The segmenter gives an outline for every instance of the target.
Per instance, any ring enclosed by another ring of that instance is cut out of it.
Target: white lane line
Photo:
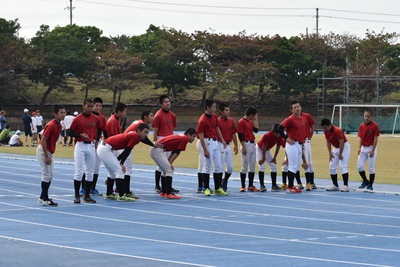
[[[0,155],[0,159],[5,159],[19,161],[37,162],[37,158],[33,156],[29,157],[20,157],[22,156],[16,154],[14,155],[10,155],[2,154],[4,155]],[[74,164],[73,160],[71,160],[60,158],[56,158],[55,162],[56,164],[65,165],[74,165]],[[370,193],[386,194],[391,195],[396,195],[396,196],[400,195],[400,192],[384,191],[371,191]],[[140,172],[151,173],[155,171],[152,169],[140,169],[134,168],[133,171]],[[187,173],[175,172],[175,175],[192,176],[194,177],[198,174],[192,173]],[[328,194],[324,194],[320,196],[328,197],[332,197],[334,196]],[[369,201],[383,201],[385,200],[380,200],[372,199]],[[354,190],[357,192],[366,192],[363,190]],[[237,178],[231,177],[232,180],[240,180]],[[104,165],[101,165],[101,168],[104,169]],[[316,195],[317,192],[313,192],[313,195]],[[25,169],[20,169],[23,170],[27,170]],[[185,182],[186,180],[182,181]],[[339,196],[342,197],[342,195]],[[345,198],[344,195],[343,198]]]
[[[41,226],[48,228],[50,227],[58,229],[84,233],[95,234],[120,238],[124,238],[152,242],[185,246],[208,249],[226,251],[242,253],[273,256],[289,258],[306,260],[311,261],[315,261],[346,264],[367,266],[386,267],[393,267],[389,265],[386,265],[367,263],[348,261],[335,260],[319,258],[311,257],[288,255],[290,254],[282,254],[263,252],[254,251],[238,249],[227,248],[212,246],[202,245],[189,243],[169,241],[166,241],[158,239],[143,238],[116,234],[86,230],[66,227],[62,227],[53,225],[37,223],[30,222],[19,220],[9,219],[10,221]],[[4,236],[0,236],[1,237],[11,239],[14,237]],[[64,246],[58,245],[61,247],[66,247]]]
[[[340,211],[324,210],[318,209],[313,209],[313,212],[347,215],[351,216],[372,217],[384,218],[393,219],[400,219],[400,216],[392,216],[379,214],[363,213],[346,212]],[[309,212],[309,208],[303,208],[287,206],[270,205],[265,203],[252,203],[253,206],[269,207],[283,209],[287,209],[303,211]],[[27,185],[31,185],[36,187],[40,187],[40,183],[28,183],[25,181],[18,181],[6,179],[0,179],[0,181]],[[232,203],[240,205],[245,205],[249,204],[241,201],[237,201],[229,200],[218,198],[218,201],[223,201],[228,203]],[[346,204],[347,208],[349,207],[364,208],[365,206],[358,205],[354,205]],[[60,187],[52,187],[62,190],[66,190],[73,193],[72,185],[71,188],[67,189]],[[320,204],[324,204],[332,206],[333,205],[342,205],[341,203],[337,204],[318,202]],[[387,208],[387,210],[398,211],[398,208]],[[186,197],[205,199],[196,196],[192,197],[190,195]],[[1,173],[13,174],[14,173],[1,171],[0,172]],[[68,182],[68,183],[71,181],[65,181],[62,179],[58,179],[59,181]],[[298,199],[297,201],[301,202],[301,201],[305,202],[304,200]],[[384,208],[378,207],[375,208],[381,210]],[[215,199],[208,199],[211,201],[215,201]],[[274,198],[273,196],[268,198]],[[31,175],[35,178],[36,176]],[[373,207],[368,208],[372,209]]]
[[[106,218],[98,216],[80,214],[68,212],[61,211],[54,209],[41,209],[41,210],[52,213],[55,213],[77,217],[81,217],[100,220],[105,221],[118,222],[126,224],[132,224],[150,226],[158,228],[164,228],[178,230],[183,230],[193,232],[208,233],[206,234],[220,235],[240,237],[265,240],[270,240],[287,242],[288,241],[307,244],[316,245],[335,247],[356,249],[363,250],[380,251],[400,253],[400,250],[396,249],[387,249],[383,248],[367,247],[347,245],[336,244],[330,243],[314,242],[301,240],[296,239],[295,241],[290,239],[280,238],[276,238],[267,236],[253,235],[219,231],[215,231],[184,227],[172,226],[161,224],[134,221],[125,219],[123,220],[112,218]],[[38,225],[42,225],[39,223],[37,223],[8,218],[4,217],[0,217],[0,220],[15,221],[24,223]],[[210,218],[201,218],[205,220],[210,220]],[[194,218],[190,216],[187,216],[189,219]],[[61,226],[53,226],[55,227],[64,228]],[[35,209],[39,210],[38,208]]]
[[[332,223],[353,224],[365,226],[393,228],[400,228],[400,226],[397,226],[381,224],[364,223],[349,221],[322,219],[316,218],[269,214],[256,212],[258,213],[244,211],[230,210],[225,210],[223,211],[241,215],[235,216],[240,218],[247,214],[256,215],[259,217],[267,217],[288,218],[302,220],[308,220],[328,222]],[[191,216],[176,214],[170,214],[168,215],[180,218],[193,218],[206,220],[210,220],[227,223],[234,223],[248,225],[259,226],[291,230],[295,228],[286,226],[260,223],[237,221],[215,218],[196,216]],[[154,203],[158,205],[164,205],[177,206],[181,208],[196,209],[201,209],[221,212],[220,208],[211,208],[179,203],[151,201],[144,201],[142,200],[136,204]],[[358,233],[317,229],[313,229],[299,227],[295,227],[296,230],[315,232],[329,233],[349,235],[355,235],[366,236],[371,234]],[[114,206],[103,205],[99,203],[95,206],[105,207],[104,208],[138,212],[159,215],[158,211],[143,210],[136,208],[129,208]],[[388,236],[376,234],[375,236],[381,238],[396,239],[400,239],[400,236]],[[13,203],[0,202],[5,205],[11,206],[24,207]],[[72,204],[71,201],[67,201],[63,199],[56,199],[66,202],[71,203],[70,206],[76,206],[76,204]],[[38,208],[26,206],[26,208],[33,209],[38,209]],[[28,194],[34,196],[36,195],[30,194]]]
[[[0,235],[0,238],[14,240],[29,243],[54,247],[65,249],[69,249],[74,250],[83,251],[102,254],[116,256],[139,259],[154,261],[168,263],[173,263],[175,264],[186,265],[204,267],[210,267],[213,265],[205,265],[186,262],[179,261],[175,261],[162,259],[146,257],[132,255],[117,253],[103,251],[83,248],[61,245],[53,244],[45,242],[41,242],[25,239],[18,238],[7,236]]]

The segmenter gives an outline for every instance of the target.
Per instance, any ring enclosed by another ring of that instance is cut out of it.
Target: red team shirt
[[[89,135],[89,139],[81,138],[82,137],[75,138],[76,142],[83,141],[89,141],[93,142],[95,138],[96,136],[97,138],[97,130],[98,128],[102,128],[102,123],[99,118],[99,117],[95,115],[92,113],[88,116],[82,113],[77,116],[76,116],[71,125],[70,129],[79,134],[85,133]]]
[[[154,115],[154,119],[152,125],[153,128],[157,128],[157,135],[160,136],[166,136],[171,135],[173,134],[173,130],[176,126],[176,115],[171,111],[167,112],[161,109],[157,111],[158,112]]]
[[[280,136],[276,137],[273,132],[274,131],[270,131],[262,136],[261,140],[257,143],[258,146],[262,151],[263,143],[266,147],[266,151],[270,150],[271,148],[275,146],[275,143],[278,147],[280,146],[284,147],[285,143],[285,140]]]
[[[309,139],[311,138],[312,126],[315,125],[315,121],[313,119],[310,114],[306,113],[301,113],[302,118],[305,120],[305,137]]]
[[[306,129],[305,125],[306,123],[302,116],[299,118],[294,115],[291,115],[280,124],[284,127],[289,138],[295,141],[297,141],[304,144],[306,136],[305,133]]]
[[[325,137],[334,147],[339,148],[340,144],[339,140],[342,139],[343,139],[345,144],[347,141],[347,139],[345,135],[342,130],[338,127],[333,125],[330,131],[324,131]]]
[[[55,152],[56,144],[59,138],[59,136],[61,133],[62,128],[61,124],[54,119],[47,123],[44,129],[43,136],[46,136],[48,139],[46,141],[47,150],[52,154],[56,153]]]
[[[127,148],[127,147],[132,148],[136,145],[141,141],[139,134],[136,132],[131,132],[127,133],[124,133],[115,135],[110,137],[105,140],[105,143],[109,144],[114,150],[119,150]]]
[[[237,132],[243,134],[244,141],[254,141],[255,139],[255,137],[253,132],[254,126],[252,122],[252,121],[242,118],[241,118],[238,123],[238,125]]]
[[[106,125],[107,122],[105,116],[101,114],[102,113],[97,114],[93,112],[93,114],[94,114],[99,117],[99,118],[102,123],[102,130],[103,132],[107,130]]]
[[[220,129],[222,135],[225,142],[227,142],[227,143],[232,141],[232,137],[237,131],[234,120],[232,118],[228,118],[224,119],[220,117],[219,119],[218,117],[218,125]]]
[[[132,131],[136,132],[137,129],[140,124],[144,123],[144,121],[142,120],[137,120],[133,122],[132,123],[124,132],[124,133],[128,133],[128,132]]]
[[[190,140],[188,136],[183,134],[175,134],[163,138],[159,141],[163,146],[165,151],[177,151],[175,150],[185,151],[186,147],[187,144]]]
[[[114,113],[108,120],[106,125],[106,129],[109,137],[112,136],[116,135],[121,133],[121,127],[118,119]]]
[[[374,141],[374,138],[378,136],[379,136],[379,128],[378,124],[373,121],[370,122],[372,123],[366,124],[364,122],[360,124],[358,133],[358,137],[362,138],[361,139],[361,144],[364,146],[372,146]]]
[[[217,135],[216,128],[219,127],[218,120],[218,116],[215,114],[211,114],[211,118],[207,117],[207,116],[204,112],[204,114],[200,116],[197,127],[197,133],[202,133],[204,134],[204,138],[217,138]]]

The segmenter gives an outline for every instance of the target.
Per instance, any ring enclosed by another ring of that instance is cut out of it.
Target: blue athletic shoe
[[[360,184],[359,189],[363,189],[367,187],[368,185],[368,183],[363,181],[361,185]]]
[[[92,189],[91,191],[90,189],[90,194],[95,195],[99,195],[100,194],[98,190],[96,189]]]
[[[79,192],[81,196],[84,196],[85,194],[85,190],[83,189],[81,189],[80,192]]]
[[[372,185],[368,185],[367,188],[367,190],[373,190],[373,189]]]

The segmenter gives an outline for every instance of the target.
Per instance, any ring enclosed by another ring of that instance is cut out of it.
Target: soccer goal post
[[[351,104],[339,104],[333,106],[332,116],[331,119],[332,123],[336,125],[343,130],[348,133],[357,132],[359,124],[364,121],[363,116],[365,110],[367,109],[372,110],[374,115],[373,120],[379,124],[381,133],[388,133],[393,135],[400,134],[400,117],[399,115],[400,105],[381,105]]]

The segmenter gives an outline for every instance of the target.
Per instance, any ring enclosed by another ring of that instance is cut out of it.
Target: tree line
[[[43,24],[34,37],[28,40],[18,37],[20,26],[17,19],[8,21],[0,17],[0,105],[29,101],[23,98],[28,81],[46,86],[40,105],[46,104],[47,97],[54,90],[61,90],[67,93],[75,89],[68,81],[72,78],[80,82],[86,97],[90,90],[107,89],[112,92],[114,104],[121,99],[125,91],[143,88],[167,88],[169,96],[179,102],[179,98],[192,90],[202,88],[202,103],[205,99],[228,94],[233,95],[233,103],[240,107],[251,104],[287,105],[291,97],[300,97],[307,103],[310,97],[318,93],[317,77],[336,77],[346,75],[346,68],[350,62],[352,74],[363,75],[375,75],[377,66],[382,76],[400,76],[400,46],[397,33],[379,33],[367,31],[363,39],[349,34],[303,35],[290,37],[247,35],[245,31],[234,35],[219,34],[207,31],[200,31],[190,34],[171,28],[150,26],[144,34],[133,36],[104,37],[100,29],[92,26],[80,26],[76,25],[58,26],[51,30],[49,26]],[[360,90],[359,95],[372,100],[376,90],[365,90],[365,86],[356,86],[354,90]],[[398,81],[390,82],[383,94],[389,94],[397,89]]]

